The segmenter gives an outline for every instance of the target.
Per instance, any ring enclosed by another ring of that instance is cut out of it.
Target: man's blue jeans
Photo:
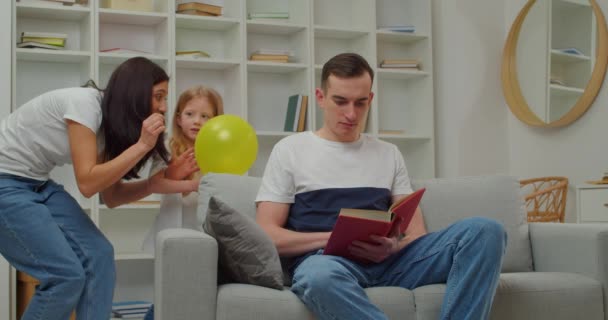
[[[67,193],[62,186],[52,181],[39,181],[7,174],[0,174],[0,252],[15,268],[28,274],[41,281],[22,318],[26,320],[41,319],[63,320],[68,319],[71,312],[76,309],[77,319],[98,320],[106,320],[110,318],[115,278],[115,270],[113,254],[113,247],[82,209],[74,198]]]
[[[446,290],[441,312],[441,319],[487,319],[488,317],[497,285],[506,244],[506,233],[502,225],[493,220],[482,218],[468,218],[460,221],[441,231],[430,233],[412,242],[402,250],[381,263],[365,265],[356,263],[344,258],[319,254],[306,258],[295,270],[291,289],[319,319],[387,319],[380,309],[371,303],[363,288],[383,286],[396,286],[411,289],[430,284],[447,283]]]

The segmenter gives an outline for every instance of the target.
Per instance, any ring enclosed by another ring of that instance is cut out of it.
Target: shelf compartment
[[[179,68],[200,69],[215,70],[222,70],[235,67],[239,65],[239,61],[234,59],[222,59],[200,58],[176,57],[176,67]]]
[[[176,14],[176,28],[202,29],[207,30],[212,30],[221,31],[229,29],[239,24],[239,20],[233,18],[217,17],[196,16],[183,14]]]
[[[410,43],[425,40],[429,36],[416,33],[397,32],[391,31],[377,30],[376,34],[377,36],[377,40],[382,42],[405,43]]]
[[[59,3],[59,6],[55,5],[36,4],[16,3],[16,14],[17,18],[37,19],[56,20],[79,21],[89,16],[91,12],[90,7],[78,6],[64,6]]]
[[[45,61],[29,60],[17,60],[16,67],[18,71],[15,76],[15,82],[14,84],[16,96],[14,102],[14,107],[17,108],[26,102],[35,97],[48,91],[63,88],[74,87],[78,87],[82,85],[93,76],[91,68],[91,61],[78,56],[72,56],[67,61],[63,61],[67,56],[57,56],[45,54]],[[50,56],[55,58],[59,61],[48,61]],[[75,188],[75,195],[81,194]],[[77,60],[83,60],[78,63]]]
[[[99,9],[99,19],[100,23],[105,24],[125,24],[129,25],[152,26],[157,25],[167,20],[169,16],[165,13],[151,12],[142,12],[121,10],[103,9]]]
[[[147,234],[153,225],[158,213],[158,209],[140,208],[120,208],[110,209],[99,207],[99,221],[98,226],[108,239],[114,246],[116,256],[126,256],[136,254],[143,254],[142,245]]]
[[[429,179],[435,177],[434,169],[435,165],[434,146],[432,136],[428,136],[427,138],[417,138],[411,139],[400,137],[381,137],[380,139],[387,141],[396,145],[403,155],[409,175],[412,179],[416,180]]]
[[[307,65],[302,63],[283,63],[275,62],[253,61],[247,61],[248,72],[269,73],[279,73],[277,74],[290,73],[295,72],[307,69]]]
[[[214,89],[219,93],[223,100],[224,109],[224,113],[242,115],[243,113],[242,107],[245,103],[242,94],[234,94],[242,91],[242,83],[241,64],[235,61],[228,62],[224,61],[213,62],[209,61],[197,61],[195,62],[177,61],[174,78],[176,86],[175,87],[176,98],[187,89],[201,84]],[[174,114],[172,110],[169,114]]]
[[[54,51],[45,49],[39,49],[17,48],[16,51],[16,57],[18,61],[28,61],[51,62],[80,63],[84,61],[88,61],[91,57],[91,53],[87,51],[58,50]]]
[[[552,49],[551,52],[551,62],[554,63],[572,63],[585,62],[590,61],[590,57],[585,55],[581,55],[565,53],[558,51],[560,50]]]
[[[301,69],[287,73],[279,73],[257,72],[252,71],[248,72],[248,79],[247,102],[248,106],[247,113],[248,122],[258,131],[267,132],[283,132],[289,96],[297,94],[309,95],[308,105],[309,109],[312,104],[312,100],[310,96],[308,69],[304,67]]]
[[[406,79],[399,79],[387,78],[381,75],[377,82],[377,93],[375,99],[377,104],[378,126],[378,130],[399,130],[404,133],[396,135],[399,137],[430,137],[433,133],[433,129],[424,124],[432,123],[433,117],[432,82],[431,77],[425,77],[419,80],[413,81]]]
[[[364,29],[358,29],[344,28],[324,26],[318,25],[314,27],[314,33],[315,37],[321,38],[338,39],[352,39],[364,36],[370,33]]]
[[[149,54],[130,54],[108,53],[101,52],[98,54],[100,63],[105,64],[119,64],[125,61],[130,58],[140,56],[145,57],[152,61],[156,63],[167,63],[168,59],[166,56],[155,55]]]
[[[325,26],[338,29],[371,30],[374,19],[370,18],[370,14],[374,12],[373,1],[361,0],[314,0],[313,5],[313,24]]]
[[[211,59],[216,59],[223,60],[227,59],[232,60],[241,59],[242,53],[241,37],[242,39],[240,24],[229,22],[231,23],[210,24],[210,19],[198,20],[200,19],[189,19],[181,21],[175,30],[175,51],[189,51],[198,50],[203,51],[209,54]]]
[[[550,84],[551,94],[557,95],[560,96],[579,96],[584,92],[584,88],[569,87],[556,84]]]
[[[424,71],[418,70],[413,70],[394,68],[395,69],[381,68],[377,68],[377,74],[379,78],[386,79],[405,80],[425,77],[429,76],[429,73]]]
[[[354,36],[354,33],[341,33],[336,37],[328,37],[331,35],[335,35],[335,32],[331,32],[318,34],[315,31],[314,40],[314,61],[316,65],[322,65],[335,55],[345,52],[355,52],[366,58],[368,62],[372,62],[371,57],[372,38],[370,32],[363,33],[357,32],[357,37],[347,37],[344,35]]]
[[[253,21],[247,21],[247,32],[252,33],[268,34],[281,35],[291,35],[307,29],[307,25],[300,25],[292,24],[285,22],[263,21],[265,22]]]

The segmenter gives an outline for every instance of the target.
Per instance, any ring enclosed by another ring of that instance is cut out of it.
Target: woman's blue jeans
[[[315,315],[319,319],[387,319],[380,309],[370,302],[363,288],[385,286],[396,286],[411,289],[430,284],[447,283],[440,319],[488,319],[499,277],[506,244],[506,233],[502,225],[493,220],[482,218],[469,218],[456,223],[441,231],[428,234],[416,240],[380,264],[362,265],[340,257],[317,254],[306,258],[294,271],[292,290]]]
[[[106,320],[110,318],[115,279],[115,269],[112,245],[94,224],[72,196],[67,193],[62,186],[50,180],[42,181],[5,174],[0,174],[0,252],[14,268],[27,273],[41,282],[21,319],[26,320],[42,319],[49,320],[64,320],[69,318],[71,312],[75,309],[78,320]]]

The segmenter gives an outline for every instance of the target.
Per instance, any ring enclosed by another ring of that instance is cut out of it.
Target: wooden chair
[[[551,177],[543,177],[521,180],[520,184],[524,191],[529,191],[525,197],[525,205],[527,212],[527,218],[528,222],[564,222],[568,183],[567,177],[559,177],[553,176]]]
[[[35,294],[36,286],[39,285],[39,281],[25,273],[26,272],[17,271],[17,319],[21,319],[22,316],[30,301]],[[70,316],[69,320],[75,320],[75,310]]]

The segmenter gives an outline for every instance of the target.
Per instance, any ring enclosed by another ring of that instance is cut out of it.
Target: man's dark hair
[[[115,158],[139,140],[143,121],[151,115],[151,107],[153,87],[158,84],[170,79],[162,68],[145,57],[135,57],[127,60],[117,67],[112,74],[105,89],[101,104],[102,118],[101,128],[105,139],[103,153],[103,160],[108,161]],[[124,179],[139,178],[138,172],[149,158],[155,153],[166,162],[168,162],[168,152],[164,143],[164,133],[159,135],[156,146],[142,158],[130,171],[125,174]]]
[[[352,78],[362,76],[367,72],[370,76],[373,84],[374,72],[366,60],[361,56],[355,53],[343,53],[335,56],[325,63],[322,70],[321,81],[321,87],[326,93],[329,75],[333,75],[339,78]]]

